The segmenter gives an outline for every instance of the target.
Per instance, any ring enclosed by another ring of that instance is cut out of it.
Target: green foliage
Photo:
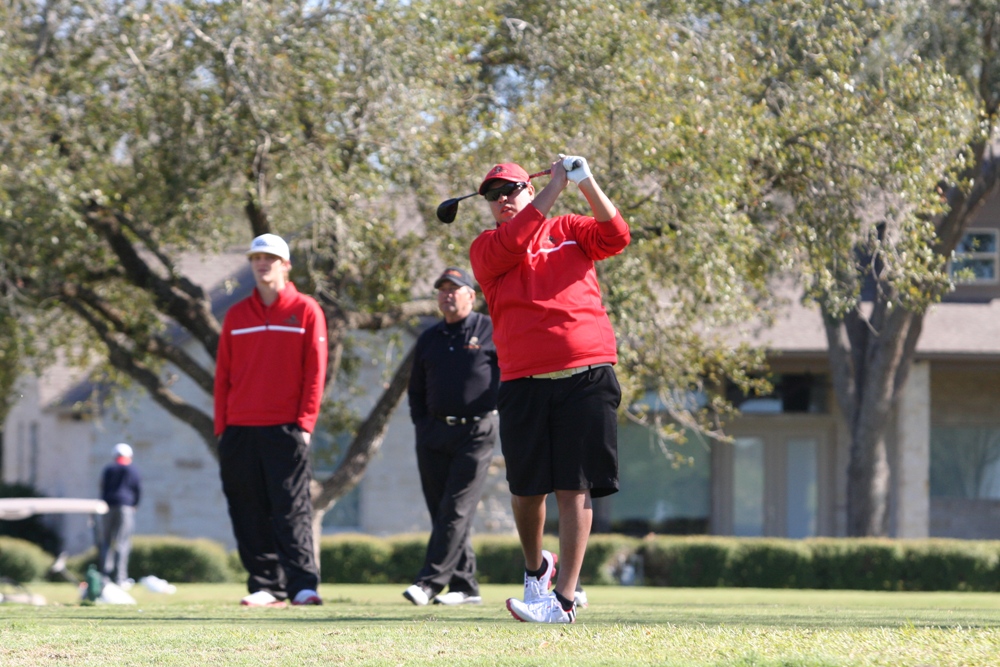
[[[473,537],[473,545],[476,556],[477,566],[477,577],[480,583],[486,584],[499,583],[512,583],[523,581],[524,573],[524,557],[518,540],[508,535],[482,535]],[[546,542],[544,547],[552,550],[553,544]]]
[[[416,575],[422,568],[425,559],[428,534],[414,534],[412,535],[397,535],[387,539],[391,549],[391,558],[386,567],[386,575],[390,581],[397,583],[411,583]]]
[[[818,587],[834,589],[899,590],[905,577],[903,569],[902,549],[898,542],[885,539],[868,539],[846,540],[830,538],[808,541],[812,552],[812,560]]]
[[[230,575],[230,581],[246,581],[248,574],[247,570],[243,566],[237,550],[233,550],[227,553],[227,564]]]
[[[786,588],[815,588],[817,584],[812,567],[811,553],[807,545],[791,540],[748,539],[739,541],[736,547],[730,553],[723,585],[741,587]]]
[[[642,559],[647,585],[680,587],[703,586],[845,589],[849,590],[974,591],[996,591],[1000,580],[1000,543],[993,541],[821,538],[806,540],[658,537],[642,541],[636,552]]]
[[[344,533],[322,538],[320,544],[320,571],[322,583],[362,582],[377,583],[389,583],[388,566],[393,554],[392,547],[383,539],[365,535]]]
[[[902,563],[903,579],[907,590],[929,591],[946,590],[971,591],[1000,591],[1000,542],[971,542],[941,539],[907,543],[902,545]]]
[[[684,537],[686,538],[660,538],[644,540],[636,552],[643,558],[644,570],[644,580],[647,585],[658,586],[691,587],[713,587],[722,585],[727,575],[727,567],[736,544],[733,540],[724,538]]]
[[[827,589],[937,591],[1000,591],[1000,542],[991,541],[822,538],[798,540],[693,536],[660,536],[641,539],[620,535],[591,535],[580,581],[585,586],[617,584],[626,563],[636,567],[644,585],[658,587],[820,588]],[[412,534],[383,537],[346,533],[322,537],[320,545],[321,581],[325,584],[410,584],[423,565],[427,534]],[[172,583],[245,581],[247,575],[234,551],[227,554],[221,545],[210,540],[141,536],[135,539],[129,570],[134,580],[151,573]],[[524,557],[515,535],[483,535],[472,538],[477,560],[477,576],[481,584],[519,584],[523,581]],[[30,542],[0,536],[0,574],[21,581],[39,580],[51,565],[52,557]],[[67,567],[79,577],[96,558],[93,548],[70,559]],[[558,554],[558,539],[546,535],[542,546]]]
[[[61,539],[58,533],[45,523],[43,517],[37,515],[14,521],[0,520],[0,536],[5,536],[22,539],[36,544],[49,553],[54,555],[59,553],[61,549]],[[31,485],[17,483],[9,484],[0,483],[0,498],[39,497],[44,497]]]
[[[216,542],[205,539],[190,539],[171,537],[140,537],[135,537],[129,564],[130,576],[136,580],[147,575],[155,575],[173,583],[190,582],[223,582],[233,580],[227,555],[224,548]]]
[[[19,538],[0,536],[0,577],[5,577],[19,583],[34,581],[41,579],[52,563],[52,556],[33,543]]]
[[[629,561],[630,557],[635,553],[641,541],[636,538],[614,534],[592,534],[588,542],[587,550],[580,576],[581,583],[585,585],[601,585],[618,583],[622,564]],[[558,553],[558,544],[553,544],[550,548]]]
[[[212,540],[201,538],[194,539],[171,536],[137,536],[133,538],[129,566],[129,577],[137,581],[144,576],[153,575],[173,583],[198,582],[223,582],[238,581],[240,578],[223,546]],[[67,560],[67,567],[80,578],[89,565],[96,562],[96,550],[92,548]]]
[[[59,347],[81,363],[100,355],[108,381],[136,381],[214,446],[210,415],[170,393],[166,363],[211,392],[211,367],[164,343],[167,325],[180,325],[212,356],[219,328],[201,288],[187,281],[179,258],[193,247],[213,252],[267,230],[288,236],[296,251],[296,280],[319,298],[330,315],[333,352],[341,351],[345,332],[408,301],[432,264],[466,261],[468,243],[489,219],[473,199],[447,229],[432,220],[437,201],[473,189],[487,166],[508,159],[542,169],[560,152],[583,154],[634,232],[629,249],[600,266],[606,304],[615,322],[626,405],[653,389],[674,421],[721,438],[733,411],[720,392],[729,382],[750,391],[764,369],[764,351],[746,344],[781,303],[772,280],[787,273],[818,304],[836,338],[892,347],[905,327],[887,327],[895,313],[922,313],[951,287],[944,265],[965,221],[963,200],[984,173],[981,151],[992,131],[1000,89],[993,2],[939,3],[806,0],[626,2],[567,0],[486,3],[345,1],[332,5],[281,0],[264,3],[125,0],[112,11],[83,12],[71,1],[5,3],[0,8],[0,331],[16,322],[19,335],[0,343],[0,392],[5,389],[28,348],[44,359]],[[862,406],[892,402],[866,401],[865,380],[837,375],[838,397],[856,396]],[[587,209],[570,187],[555,212]],[[877,286],[872,310],[860,308],[865,277]],[[351,430],[357,421],[340,407],[331,422]],[[873,414],[865,431],[880,435],[887,415]],[[662,425],[663,438],[680,440],[684,429]],[[954,200],[959,212],[935,226]],[[896,370],[871,371],[873,385]],[[841,412],[851,420],[855,408],[842,398]],[[839,328],[852,317],[857,327],[846,335]],[[898,358],[856,349],[857,356]]]

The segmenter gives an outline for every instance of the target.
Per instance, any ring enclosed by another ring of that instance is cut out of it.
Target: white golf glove
[[[561,156],[563,159],[563,166],[567,173],[567,178],[577,184],[592,176],[587,160],[579,156]]]

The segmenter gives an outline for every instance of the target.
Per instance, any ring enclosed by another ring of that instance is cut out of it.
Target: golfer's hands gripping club
[[[578,156],[567,156],[560,153],[560,158],[562,158],[563,166],[566,171],[567,178],[578,185],[588,178],[592,177],[592,173],[585,158]]]

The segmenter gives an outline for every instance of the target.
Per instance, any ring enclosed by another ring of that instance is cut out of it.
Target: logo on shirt
[[[288,318],[285,319],[284,323],[290,325],[295,325],[299,323],[299,321],[296,315],[295,314],[291,314]]]
[[[472,336],[464,348],[468,349],[480,349],[479,340],[478,336]]]

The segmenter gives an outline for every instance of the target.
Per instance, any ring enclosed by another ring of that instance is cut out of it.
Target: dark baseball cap
[[[438,289],[444,281],[449,281],[460,287],[468,287],[475,290],[475,286],[474,282],[470,277],[467,272],[460,268],[454,267],[447,267],[434,284],[434,288]]]

